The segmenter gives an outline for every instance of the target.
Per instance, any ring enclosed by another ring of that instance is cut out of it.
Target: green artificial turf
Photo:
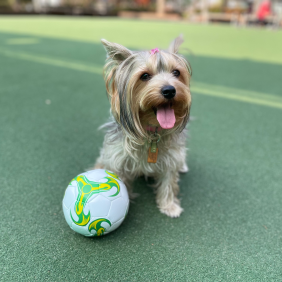
[[[0,256],[0,281],[282,281],[282,275],[282,172],[281,140],[282,134],[282,96],[281,92],[282,44],[282,33],[257,29],[238,29],[228,26],[190,25],[186,23],[149,22],[114,19],[26,17],[1,17],[0,22]],[[187,40],[182,49],[192,65],[194,72],[191,88],[193,100],[190,130],[188,163],[190,170],[188,174],[180,176],[181,202],[185,212],[177,219],[168,218],[157,210],[153,193],[142,177],[135,182],[135,191],[141,195],[132,203],[126,220],[115,232],[100,238],[86,238],[73,232],[65,222],[61,204],[65,189],[72,178],[92,165],[99,154],[104,135],[96,129],[108,119],[109,105],[101,72],[106,54],[98,40],[103,37],[137,49],[148,49],[167,46],[170,40],[182,32]]]

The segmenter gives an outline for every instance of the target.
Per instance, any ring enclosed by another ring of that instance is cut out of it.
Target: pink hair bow
[[[160,51],[158,50],[160,49],[157,48],[153,49],[150,51],[152,56],[154,54],[156,53]]]

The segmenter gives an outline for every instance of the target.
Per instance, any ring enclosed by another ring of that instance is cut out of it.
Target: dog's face
[[[164,130],[168,133],[178,130],[182,130],[185,126],[188,120],[191,102],[191,98],[189,86],[191,73],[191,69],[189,64],[184,58],[177,54],[179,45],[182,43],[182,38],[180,37],[173,41],[168,51],[160,51],[156,49],[153,51],[133,52],[120,45],[103,40],[101,41],[105,46],[108,53],[107,63],[105,67],[105,78],[107,90],[111,101],[111,109],[114,116],[129,135],[136,139],[145,139],[148,135],[147,129],[151,126],[158,127]]]

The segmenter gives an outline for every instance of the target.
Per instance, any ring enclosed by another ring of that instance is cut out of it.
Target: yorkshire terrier
[[[123,181],[132,194],[132,183],[134,179],[142,175],[155,178],[156,202],[161,212],[171,217],[179,217],[183,210],[177,197],[179,190],[179,172],[186,173],[188,169],[186,162],[186,127],[189,117],[191,103],[190,82],[192,71],[189,63],[177,52],[183,41],[182,36],[178,36],[170,45],[167,51],[156,48],[149,51],[142,51],[138,52],[132,51],[121,45],[101,39],[107,53],[107,58],[104,70],[104,77],[107,91],[111,106],[111,121],[101,126],[107,130],[104,141],[99,157],[96,162],[95,168],[102,168],[115,172]]]

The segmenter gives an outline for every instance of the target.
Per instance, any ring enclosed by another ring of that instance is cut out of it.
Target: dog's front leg
[[[171,217],[179,217],[183,210],[180,205],[180,201],[177,197],[179,190],[178,182],[179,178],[178,172],[170,172],[166,174],[161,178],[157,179],[158,186],[157,189],[157,195],[156,200],[159,208],[161,212]]]
[[[127,188],[128,194],[131,201],[138,197],[139,195],[138,193],[134,193],[133,188],[134,177],[132,176],[126,176],[123,174],[121,174],[120,178],[123,182]]]

